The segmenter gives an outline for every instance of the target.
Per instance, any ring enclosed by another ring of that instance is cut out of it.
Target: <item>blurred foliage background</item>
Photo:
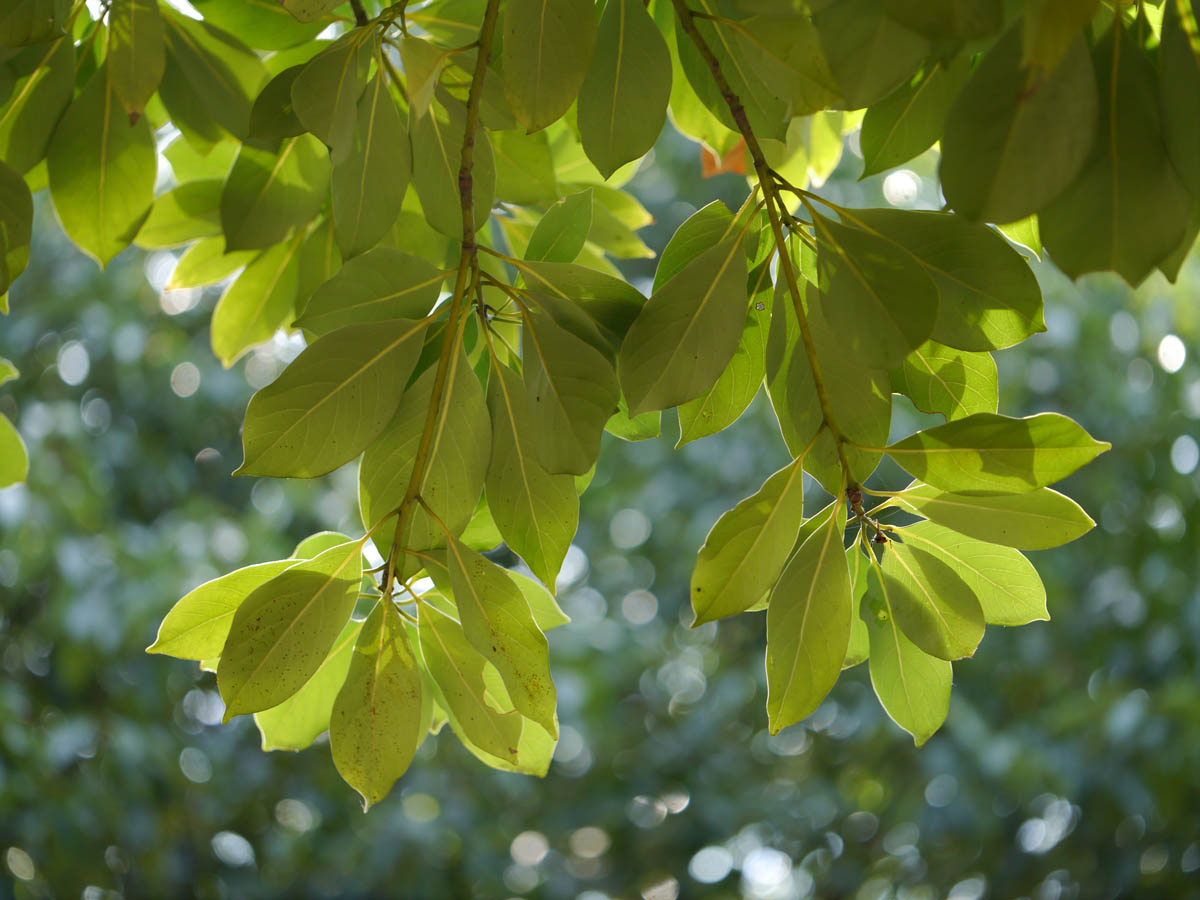
[[[584,502],[581,529],[567,562],[562,603],[575,621],[550,639],[563,728],[553,767],[544,782],[484,769],[447,732],[427,742],[395,792],[367,816],[334,771],[323,743],[301,754],[263,753],[248,718],[223,727],[214,679],[193,665],[143,654],[168,606],[193,585],[239,565],[286,556],[299,538],[322,528],[357,529],[353,466],[315,483],[233,480],[243,405],[300,347],[281,338],[224,372],[210,354],[206,323],[219,290],[162,292],[175,257],[127,250],[102,276],[60,236],[43,197],[31,268],[12,290],[12,314],[0,325],[0,354],[16,362],[23,376],[0,393],[0,411],[18,422],[33,458],[29,483],[0,492],[0,898],[105,897],[706,898],[906,900],[1017,898],[1200,897],[1200,552],[1200,346],[1200,260],[1191,259],[1174,287],[1157,276],[1134,293],[1107,276],[1072,285],[1047,264],[1036,266],[1046,294],[1048,332],[999,355],[1002,411],[1016,416],[1053,408],[1070,414],[1115,449],[1064,485],[1100,522],[1085,540],[1033,557],[1048,586],[1052,621],[1013,630],[991,628],[976,658],[957,664],[949,722],[920,752],[879,710],[863,665],[846,673],[829,699],[808,721],[770,738],[764,710],[763,617],[757,613],[691,630],[687,586],[694,555],[713,521],[783,463],[785,450],[761,398],[735,428],[673,452],[673,421],[659,440],[627,445],[611,437]],[[657,218],[642,236],[660,249],[677,224],[715,195],[737,204],[745,179],[725,174],[702,182],[696,147],[668,134],[632,186]],[[823,190],[840,203],[939,207],[934,157],[928,153],[907,170],[855,183],[862,162],[850,151]],[[916,430],[918,415],[897,405],[892,438]],[[896,488],[908,480],[894,467],[878,473],[878,486]],[[632,264],[631,275],[652,276],[653,260]]]

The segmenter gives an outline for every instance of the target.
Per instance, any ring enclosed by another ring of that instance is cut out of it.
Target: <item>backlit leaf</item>
[[[109,15],[109,48],[107,62],[113,89],[130,117],[139,115],[157,89],[165,67],[165,39],[163,22],[158,10],[157,0],[114,0]]]
[[[243,144],[221,194],[220,213],[228,251],[265,248],[286,238],[291,231],[315,217],[325,201],[330,171],[328,157],[319,141],[310,135],[304,134],[283,141],[277,154]]]
[[[377,247],[348,261],[314,293],[295,325],[316,335],[323,335],[349,324],[379,322],[400,318],[418,319],[430,314],[445,276],[423,259],[388,247]]]
[[[955,569],[920,546],[892,541],[886,545],[882,561],[883,578],[889,603],[896,622],[910,640],[925,652],[938,658],[951,660],[972,656],[984,633],[984,616],[978,600],[969,586]],[[897,532],[903,540],[904,529]]]
[[[929,341],[914,350],[890,375],[893,389],[910,397],[918,410],[930,413],[940,413],[949,421],[980,412],[995,413],[998,405],[998,390],[996,365],[990,354],[961,351]]]
[[[528,132],[538,131],[560,118],[575,99],[586,74],[596,36],[597,28],[593,0],[509,0],[504,9],[501,60],[504,76],[505,93],[512,111]]]
[[[298,282],[298,256],[302,243],[299,236],[290,241],[270,248],[257,255],[223,293],[213,312],[211,324],[211,341],[214,354],[228,368],[249,349],[271,339],[278,329],[288,324],[293,315]]]

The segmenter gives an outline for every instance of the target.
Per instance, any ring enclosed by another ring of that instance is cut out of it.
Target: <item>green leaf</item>
[[[866,624],[862,617],[863,602],[868,588],[868,570],[870,565],[859,546],[855,542],[846,552],[852,587],[852,613],[849,645],[842,665],[843,669],[852,667],[865,661],[869,655],[869,636]]]
[[[1026,0],[1022,24],[1023,66],[1032,68],[1036,77],[1052,71],[1067,52],[1084,27],[1091,21],[1099,9],[1099,0]]]
[[[0,357],[0,386],[17,378],[19,373],[15,366],[8,360]]]
[[[1102,100],[1099,133],[1093,155],[1080,176],[1038,215],[1042,237],[1054,263],[1072,278],[1093,271],[1116,271],[1131,285],[1138,285],[1177,247],[1189,227],[1193,202],[1166,156],[1154,69],[1133,34],[1115,25],[1094,50]]]
[[[425,114],[431,104],[443,68],[448,61],[448,54],[431,42],[405,34],[401,41],[399,49],[404,70],[409,103],[413,116],[419,118]]]
[[[748,293],[751,298],[750,310],[733,357],[714,384],[699,396],[678,407],[680,434],[676,448],[699,438],[719,432],[733,424],[750,405],[763,383],[766,366],[766,348],[772,311],[773,289],[770,279],[770,263],[769,259],[751,273]]]
[[[619,341],[646,303],[646,298],[625,280],[580,265],[537,261],[516,261],[512,263],[520,273],[531,290],[550,294],[577,305]]]
[[[772,93],[781,98],[790,99],[792,116],[808,115],[838,104],[839,90],[821,45],[819,32],[807,16],[768,13],[741,20],[736,30],[736,36],[744,59],[756,70]]]
[[[560,118],[575,100],[587,72],[597,33],[594,2],[586,0],[509,0],[504,11],[501,63],[504,74],[505,95],[516,118],[530,132],[538,131]]]
[[[1024,418],[1015,418],[985,413],[979,413],[914,434],[888,447],[886,452],[915,477],[935,487],[950,491],[997,493],[1027,493],[1065,478],[1109,448],[1111,444],[1094,440],[1075,421],[1055,413],[1044,413]]]
[[[388,547],[396,540],[399,546],[411,550],[426,550],[446,545],[442,524],[456,536],[463,531],[474,514],[485,481],[491,446],[490,426],[483,390],[461,350],[450,362],[445,389],[434,426],[418,494],[442,522],[437,523],[420,503],[409,505],[403,533],[396,539],[393,525],[376,532],[376,545]],[[368,530],[399,508],[406,498],[418,449],[429,413],[436,367],[430,367],[405,391],[395,415],[381,435],[365,451],[359,473],[359,500],[363,520]],[[416,572],[421,562],[408,556],[399,568],[402,573]]]
[[[270,80],[255,99],[251,110],[248,141],[264,149],[274,149],[276,142],[303,134],[305,129],[295,114],[291,93],[292,85],[304,69],[304,64],[298,64],[284,70]]]
[[[243,138],[248,134],[252,102],[269,78],[267,70],[257,55],[235,37],[211,25],[169,11],[163,13],[169,61],[167,69],[175,67],[194,103],[209,117],[236,137]]]
[[[145,652],[170,655],[182,659],[204,660],[220,656],[237,609],[250,593],[296,563],[294,558],[249,566],[209,581],[192,590],[176,603],[162,621],[155,641]]]
[[[28,472],[28,456],[23,442],[15,426],[4,416],[0,414],[0,488],[24,481]]]
[[[223,293],[213,312],[211,324],[211,342],[214,353],[224,366],[229,367],[248,350],[271,339],[278,329],[287,325],[293,314],[298,282],[298,256],[302,243],[298,237],[285,244],[278,244],[255,257]]]
[[[851,582],[842,537],[846,522],[845,504],[840,504],[835,514],[807,539],[787,565],[771,593],[767,614],[767,642],[766,659],[769,729],[773,734],[811,714],[825,697],[839,676],[849,643],[852,606]]]
[[[713,526],[699,552],[691,580],[691,597],[695,618],[693,627],[746,610],[772,588],[783,570],[803,519],[803,475],[801,461],[796,460],[770,476],[758,491],[721,516]]]
[[[322,531],[301,540],[290,556],[295,559],[312,559],[324,551],[348,542],[352,540],[349,536],[333,531]]]
[[[182,182],[215,178],[226,179],[232,167],[241,144],[233,139],[223,139],[218,142],[198,147],[188,140],[185,135],[172,140],[163,153],[170,165],[176,182]]]
[[[1159,83],[1164,140],[1170,158],[1178,174],[1194,198],[1200,198],[1200,56],[1195,52],[1181,17],[1177,2],[1166,3],[1159,55]]]
[[[313,22],[323,17],[339,5],[339,0],[280,0],[284,8],[295,17],[297,21],[304,23]]]
[[[734,218],[725,203],[719,200],[714,200],[691,215],[676,230],[663,249],[656,269],[651,293],[656,293],[668,282],[677,275],[693,260],[730,236],[734,223]]]
[[[982,610],[984,619],[988,624],[1016,626],[1049,619],[1045,590],[1035,568],[1018,550],[974,539],[930,521],[923,521],[903,528],[900,534],[908,545],[922,550],[945,563],[963,580],[974,594]]]
[[[218,236],[222,234],[219,211],[223,183],[215,178],[183,183],[156,198],[148,216],[135,237],[135,243],[142,248],[167,248],[180,246],[197,239]]]
[[[331,218],[325,217],[313,226],[304,241],[301,252],[299,275],[299,284],[296,301],[296,308],[298,312],[306,309],[317,289],[328,281],[340,270],[342,259],[337,247]]]
[[[362,626],[345,681],[333,704],[329,730],[332,757],[339,773],[363,798],[364,809],[382,799],[408,768],[427,730],[425,719],[426,698],[421,669],[407,635],[403,620],[391,602],[385,599],[380,601]]]
[[[202,14],[205,20],[231,34],[247,36],[254,47],[263,50],[284,50],[312,40],[325,27],[326,23],[305,24],[296,20],[288,11],[298,5],[292,0],[281,4],[273,0],[196,0],[193,4]],[[327,1],[324,6],[331,8],[337,4]]]
[[[524,256],[526,260],[572,263],[582,250],[592,225],[593,196],[590,188],[578,193],[572,194],[550,207],[540,220],[530,237]]]
[[[940,728],[948,712],[952,675],[952,663],[926,654],[910,641],[900,629],[890,608],[887,594],[875,583],[863,602],[862,617],[866,623],[869,635],[869,666],[872,685],[884,709],[896,724],[912,735],[916,745],[920,746]]]
[[[1037,212],[1069,185],[1084,167],[1096,136],[1099,105],[1095,74],[1083,38],[1076,38],[1059,65],[1042,81],[1030,87],[1022,62],[1021,31],[1015,27],[996,43],[973,72],[947,117],[941,148],[940,177],[947,201],[956,211],[972,219],[1007,224]]]
[[[451,725],[470,742],[485,752],[506,761],[515,761],[518,757],[518,746],[522,733],[522,717],[515,710],[501,713],[485,700],[484,670],[488,663],[469,642],[460,624],[428,603],[421,603],[420,608],[420,650],[425,663],[439,691],[439,700],[451,717]]]
[[[996,365],[990,354],[961,351],[929,341],[912,352],[891,375],[892,389],[910,397],[915,407],[924,412],[941,414],[949,421],[977,413],[995,413],[998,405],[998,386]]]
[[[888,15],[897,22],[939,44],[986,37],[1000,30],[1004,18],[1003,0],[884,0],[884,7]]]
[[[589,158],[606,178],[624,164],[641,157],[652,148],[665,123],[672,78],[670,54],[664,39],[640,0],[614,0],[606,5],[600,23],[595,52],[579,93],[577,118],[582,145]]]
[[[537,627],[544,632],[568,623],[572,620],[559,606],[550,590],[535,580],[513,570],[506,570],[508,575],[517,585],[529,606]]]
[[[998,226],[999,230],[1011,241],[1029,250],[1036,257],[1041,259],[1043,250],[1038,219],[1036,215],[1032,215],[1018,221]]]
[[[861,134],[861,149],[864,161],[863,177],[885,171],[911,160],[932,146],[941,136],[946,117],[970,70],[970,60],[965,55],[956,58],[947,65],[938,64],[928,68],[868,109],[863,119]]]
[[[616,375],[609,360],[595,348],[554,322],[548,315],[528,309],[524,314],[523,347],[523,372],[530,426],[540,461],[550,474],[583,474],[589,470],[598,456],[603,428],[618,405],[619,390]]]
[[[427,221],[436,230],[456,240],[461,240],[463,231],[461,203],[458,180],[465,129],[465,111],[457,104],[451,103],[445,112],[439,107],[433,107],[428,114],[409,122],[412,145],[413,182]],[[475,139],[473,182],[474,223],[477,231],[487,223],[495,190],[496,172],[490,144],[485,132],[479,130]]]
[[[241,714],[271,709],[297,692],[320,667],[350,617],[356,602],[362,575],[361,542],[352,542],[328,550],[311,560],[300,561],[254,590],[235,611],[218,669],[217,684],[226,705],[224,721]]]
[[[547,205],[556,201],[560,195],[556,179],[554,163],[546,133],[539,132],[529,135],[513,131],[491,133],[490,140],[496,164],[495,183],[496,199],[522,205]]]
[[[66,0],[11,0],[0,13],[0,47],[20,47],[45,41],[60,35],[72,5]]]
[[[910,77],[931,47],[926,39],[890,18],[878,0],[833,0],[813,15],[833,75],[840,88],[847,110],[869,106],[888,95]]]
[[[893,540],[885,546],[882,563],[883,579],[891,609],[896,621],[907,637],[923,651],[941,659],[952,660],[972,656],[984,634],[985,624],[982,609],[972,590],[953,568],[920,547]],[[899,534],[902,541],[904,533],[902,529]]]
[[[371,60],[375,50],[375,31],[367,27],[351,31],[332,43],[313,58],[293,82],[291,91],[294,112],[305,128],[332,149],[336,159],[354,137],[360,97],[365,89]]]
[[[342,256],[346,259],[371,248],[388,232],[397,216],[408,186],[412,163],[407,130],[382,73],[377,73],[368,85],[359,102],[353,143],[348,145],[340,156],[335,154],[331,184],[335,233]]]
[[[630,328],[621,347],[618,367],[622,388],[633,414],[680,405],[700,395],[716,381],[735,353],[746,313],[747,285],[746,263],[740,235],[734,234],[700,254],[652,295]]]
[[[399,319],[388,322],[350,325],[318,339],[303,351],[273,383],[255,393],[248,405],[243,433],[244,461],[235,474],[280,477],[314,477],[327,473],[354,458],[383,431],[399,405],[402,388],[414,368],[428,323]]]
[[[886,368],[897,365],[914,349],[929,338],[938,315],[939,303],[938,291],[929,275],[913,257],[895,244],[874,233],[816,216],[818,282],[823,296],[820,309],[847,353],[858,360]]]
[[[158,88],[165,66],[165,38],[164,25],[158,10],[157,0],[114,0],[109,13],[109,41],[107,63],[113,89],[131,118],[138,116]]]
[[[75,52],[72,40],[61,38],[48,45],[35,46],[24,52],[32,56],[33,69],[15,82],[5,104],[0,109],[0,158],[19,173],[25,173],[43,159],[58,121],[72,99],[75,86]]]
[[[0,295],[4,294],[26,267],[32,239],[33,207],[32,195],[24,178],[12,168],[0,161]]]
[[[535,622],[523,593],[503,569],[455,539],[449,541],[446,555],[450,581],[465,635],[478,652],[496,667],[515,707],[522,715],[542,725],[553,737],[557,737],[556,692],[550,673],[547,640]]]
[[[104,68],[97,71],[65,113],[49,147],[47,159],[51,196],[62,227],[74,243],[103,266],[128,245],[150,211],[157,169],[157,154],[152,130],[143,119],[131,126],[122,113]]]
[[[702,16],[693,17],[692,24],[708,46],[719,65],[732,92],[739,100],[752,130],[761,138],[781,138],[786,130],[788,112],[787,101],[772,90],[772,85],[763,79],[752,60],[760,51],[753,44],[741,40],[742,33],[720,17],[721,9],[716,0],[697,0],[690,6]],[[737,130],[737,124],[707,62],[676,16],[675,33],[675,47],[685,78],[709,112],[726,128]]]
[[[280,750],[298,751],[309,747],[320,734],[330,729],[331,715],[336,697],[346,679],[354,655],[355,643],[364,623],[351,619],[345,626],[327,655],[311,678],[297,692],[277,706],[254,714],[255,723],[261,735],[261,743],[263,751]]]
[[[962,217],[941,212],[878,209],[848,210],[846,219],[907,250],[934,280],[941,298],[931,337],[940,343],[961,349],[979,351],[1009,347],[1045,329],[1041,290],[1026,261],[996,232],[981,224],[969,222]]]
[[[347,261],[337,273],[316,290],[296,322],[296,326],[317,335],[323,335],[350,324],[378,322],[401,318],[419,319],[429,314],[437,299],[445,274],[422,259],[388,247],[378,247]]]
[[[625,441],[634,442],[653,439],[661,436],[661,411],[653,411],[630,417],[623,396],[619,401],[617,411],[611,416],[605,426],[607,432]]]
[[[1025,550],[1049,549],[1077,539],[1092,529],[1096,524],[1074,500],[1049,488],[1021,494],[971,495],[940,491],[927,485],[917,484],[893,496],[891,502],[960,533],[980,540]]]
[[[224,253],[225,239],[221,236],[199,240],[189,246],[178,259],[166,286],[167,290],[205,286],[225,280],[259,255],[256,251],[238,251],[228,254]]]
[[[563,560],[577,529],[579,504],[572,477],[566,474],[551,475],[543,468],[532,440],[525,397],[518,376],[506,366],[498,364],[492,367],[487,393],[487,402],[492,425],[492,447],[485,485],[488,503],[502,538],[529,566],[537,578],[553,590]]]
[[[277,154],[243,144],[222,191],[220,206],[220,215],[228,251],[266,248],[286,238],[292,230],[306,223],[317,215],[325,201],[330,175],[329,159],[320,142],[310,135],[305,134],[284,140]]]

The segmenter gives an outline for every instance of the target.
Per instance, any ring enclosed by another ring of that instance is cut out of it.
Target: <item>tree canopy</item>
[[[6,102],[0,109],[0,290],[27,264],[35,190],[46,187],[68,237],[103,266],[128,245],[184,249],[171,283],[180,288],[228,282],[211,322],[212,351],[227,367],[282,328],[300,332],[306,348],[246,409],[241,476],[315,478],[357,459],[363,536],[317,533],[285,559],[239,569],[194,589],[169,612],[151,649],[214,669],[227,716],[254,714],[266,748],[301,749],[327,729],[336,768],[369,805],[387,794],[427,734],[448,724],[472,754],[496,768],[544,774],[559,733],[546,633],[567,620],[552,596],[605,431],[630,441],[658,435],[663,411],[677,410],[682,445],[732,426],[764,384],[791,460],[716,523],[698,554],[690,589],[697,624],[765,608],[769,727],[775,732],[812,714],[845,667],[865,663],[886,712],[921,744],[946,718],[954,660],[973,655],[987,625],[1019,625],[1048,617],[1042,582],[1021,552],[1065,544],[1094,524],[1074,502],[1050,487],[1107,449],[1064,415],[1000,416],[994,352],[1044,329],[1041,291],[1021,253],[1047,253],[1068,276],[1112,270],[1134,285],[1157,269],[1173,279],[1200,226],[1200,69],[1193,4],[866,0],[655,0],[443,0],[378,7],[313,0],[197,0],[187,13],[153,0],[117,0],[97,8],[55,0],[23,0],[0,20]],[[649,216],[623,185],[644,164],[668,118],[722,169],[748,173],[749,193],[736,211],[714,201],[683,223],[660,255],[652,284],[630,283],[615,262],[649,254],[637,233]],[[817,191],[857,130],[867,175],[900,165],[939,143],[945,210],[849,209]],[[889,444],[893,394],[946,421]],[[0,420],[0,483],[19,480],[27,465],[15,432]],[[869,480],[879,465],[898,465],[915,479],[904,491],[876,491]],[[532,579],[482,555],[503,542],[528,565]],[[823,511],[803,517],[805,489],[831,495]]]

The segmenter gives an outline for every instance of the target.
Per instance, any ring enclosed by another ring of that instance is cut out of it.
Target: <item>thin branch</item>
[[[780,268],[790,293],[810,366],[824,424],[834,439],[839,459],[849,486],[856,488],[844,449],[845,439],[834,419],[831,400],[817,361],[815,345],[804,307],[802,294],[786,241],[777,206],[779,202],[776,175],[768,164],[741,102],[730,86],[718,60],[695,24],[695,14],[684,0],[671,0],[682,28],[695,45],[708,66],[720,92],[743,138],[753,161],[757,177],[765,199],[769,221],[780,255]]]
[[[501,0],[488,0],[478,38],[479,49],[466,107],[465,127],[458,181],[463,228],[462,249],[451,299],[442,350],[439,358],[432,388],[429,407],[405,497],[399,508],[395,536],[388,556],[389,564],[384,584],[390,585],[396,573],[396,561],[405,550],[403,544],[413,508],[419,497],[429,459],[434,431],[441,415],[450,364],[459,347],[463,330],[459,327],[472,274],[476,267],[477,244],[475,239],[476,227],[474,212],[473,170],[475,143],[481,97]]]

